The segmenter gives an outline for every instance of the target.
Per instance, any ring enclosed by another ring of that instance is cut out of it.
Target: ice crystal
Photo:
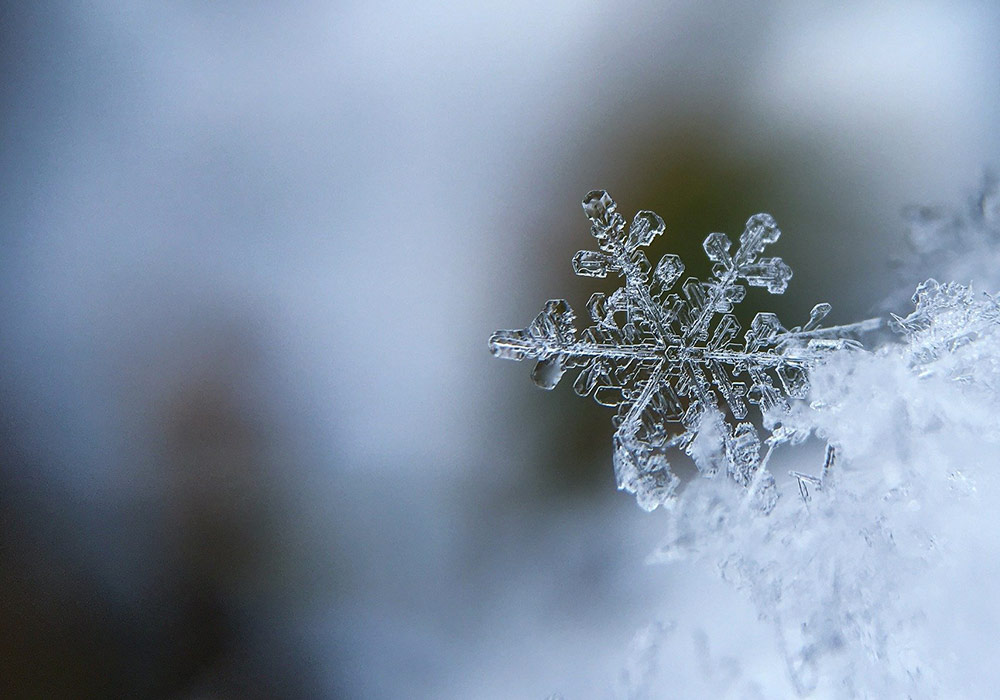
[[[781,258],[762,255],[782,234],[770,214],[755,214],[748,221],[735,251],[725,233],[711,233],[702,247],[713,265],[709,281],[683,277],[685,266],[678,256],[666,253],[653,268],[643,249],[666,229],[661,218],[650,210],[637,213],[629,227],[608,192],[592,191],[582,202],[599,250],[582,250],[572,259],[575,273],[600,278],[617,274],[624,283],[611,294],[595,293],[586,304],[592,324],[579,334],[574,324],[575,316],[566,299],[549,300],[533,322],[522,330],[498,330],[488,341],[492,353],[500,358],[537,361],[531,376],[538,386],[551,390],[568,370],[579,370],[574,383],[576,393],[618,410],[614,420],[614,463],[618,487],[635,494],[641,506],[651,510],[671,498],[680,482],[667,461],[670,450],[684,450],[705,476],[724,470],[767,511],[775,504],[774,478],[766,471],[767,456],[775,445],[790,439],[788,432],[774,431],[767,440],[768,451],[762,459],[762,440],[749,418],[748,404],[756,404],[764,414],[787,407],[790,399],[804,398],[808,390],[808,370],[832,351],[858,345],[846,336],[876,325],[872,322],[829,328],[819,326],[832,307],[817,303],[804,324],[786,329],[774,313],[758,313],[743,336],[732,307],[744,300],[747,285],[783,294],[793,273]]]
[[[1000,326],[1000,301],[992,295],[985,293],[975,294],[971,286],[954,283],[941,284],[932,279],[921,284],[912,298],[916,309],[904,318],[893,315],[892,328],[906,337],[909,364],[920,377],[940,376],[957,382],[993,388],[1000,387],[1000,363],[989,343],[979,342],[988,338],[995,342]]]

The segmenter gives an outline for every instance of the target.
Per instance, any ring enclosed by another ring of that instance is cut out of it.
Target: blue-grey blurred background
[[[656,616],[684,614],[684,595],[670,569],[643,564],[664,523],[613,489],[610,414],[561,386],[549,394],[531,386],[528,367],[491,359],[485,341],[493,329],[525,326],[548,298],[565,297],[580,310],[595,285],[571,275],[570,257],[590,244],[579,201],[590,188],[608,188],[626,213],[653,208],[669,225],[652,256],[679,251],[694,273],[705,267],[699,243],[712,230],[738,234],[748,215],[769,210],[786,234],[775,250],[797,273],[784,299],[748,298],[797,324],[816,301],[831,301],[837,323],[868,316],[897,285],[888,266],[902,242],[904,204],[960,201],[1000,152],[1000,10],[990,2],[812,3],[786,1],[589,3],[221,2],[6,2],[0,11],[2,72],[0,228],[0,693],[3,697],[360,698],[606,696],[613,692],[632,634]]]

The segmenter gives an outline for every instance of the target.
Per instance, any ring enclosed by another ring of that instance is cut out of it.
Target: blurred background
[[[550,394],[531,385],[528,366],[494,360],[485,345],[492,330],[526,326],[547,299],[565,297],[580,312],[592,291],[615,286],[572,276],[570,258],[591,243],[579,201],[592,188],[610,189],[626,215],[652,208],[668,222],[650,257],[679,252],[694,275],[708,270],[699,244],[712,230],[738,235],[748,215],[768,210],[785,232],[775,251],[796,271],[786,296],[749,295],[746,314],[768,307],[795,326],[818,300],[834,303],[833,323],[870,316],[897,285],[888,265],[902,245],[904,204],[961,202],[1000,155],[1000,8],[990,2],[808,3],[786,1],[586,3],[182,2],[3,3],[0,183],[0,668],[2,697],[334,698],[610,696],[620,689],[637,629],[661,619],[742,631],[734,646],[754,638],[753,615],[684,570],[644,565],[664,523],[613,488],[610,412],[560,386]]]

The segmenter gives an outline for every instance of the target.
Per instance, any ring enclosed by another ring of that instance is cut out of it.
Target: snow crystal
[[[819,325],[831,310],[830,304],[816,304],[805,324],[787,330],[773,313],[758,313],[739,342],[740,324],[731,311],[745,297],[747,284],[778,295],[785,291],[793,273],[781,258],[761,255],[782,233],[769,214],[756,214],[748,220],[734,253],[731,240],[723,233],[711,233],[704,241],[704,249],[714,268],[707,283],[690,276],[677,287],[686,267],[677,255],[666,254],[653,269],[643,249],[665,231],[664,221],[653,212],[640,211],[629,226],[606,191],[592,191],[582,203],[600,250],[580,250],[572,260],[577,275],[602,278],[610,273],[621,277],[624,285],[610,294],[594,293],[587,305],[592,325],[579,334],[574,324],[575,315],[566,300],[549,300],[534,321],[525,329],[497,331],[488,342],[493,355],[510,360],[536,359],[532,377],[538,387],[553,389],[567,370],[580,370],[573,385],[576,393],[618,410],[614,420],[614,463],[619,488],[635,494],[640,505],[651,510],[671,499],[679,482],[668,461],[670,450],[684,450],[706,476],[725,470],[734,481],[747,488],[765,511],[775,504],[774,479],[766,470],[767,454],[785,438],[772,432],[762,459],[760,438],[748,417],[748,404],[756,404],[764,414],[789,407],[789,400],[806,396],[809,370],[831,352],[857,346],[850,336],[878,326],[877,320],[824,329]]]

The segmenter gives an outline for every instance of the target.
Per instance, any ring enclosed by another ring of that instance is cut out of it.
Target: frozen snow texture
[[[748,404],[756,404],[764,414],[789,409],[789,400],[806,397],[809,370],[830,353],[859,345],[846,336],[877,326],[872,322],[825,329],[819,325],[832,308],[827,303],[816,304],[805,323],[787,330],[774,313],[758,313],[740,340],[741,325],[731,311],[746,295],[746,285],[766,288],[771,294],[783,294],[793,273],[781,258],[761,255],[782,234],[769,214],[755,214],[747,222],[735,252],[727,235],[713,232],[705,239],[703,248],[714,266],[708,282],[683,277],[685,266],[678,256],[667,253],[653,268],[643,249],[666,229],[663,220],[651,211],[639,211],[629,226],[606,191],[592,191],[582,203],[600,250],[582,250],[572,260],[577,275],[602,278],[614,273],[624,284],[610,295],[595,293],[586,304],[592,324],[578,335],[574,313],[565,299],[549,300],[534,321],[525,329],[496,331],[488,343],[493,354],[506,359],[537,359],[532,378],[539,387],[552,389],[567,370],[579,370],[573,387],[580,396],[592,395],[599,404],[615,408],[614,463],[618,487],[635,494],[640,505],[651,510],[671,500],[680,482],[667,461],[671,450],[679,449],[691,456],[702,475],[723,471],[749,491],[753,501],[765,511],[773,507],[776,496],[773,477],[765,467],[773,446],[795,438],[793,433],[775,429],[767,439],[768,450],[762,459],[762,442],[749,417]]]
[[[1000,616],[992,582],[997,577],[1000,539],[995,526],[998,489],[995,458],[1000,436],[1000,314],[996,300],[967,286],[929,281],[917,287],[914,311],[893,324],[905,342],[886,345],[874,352],[837,353],[812,371],[809,400],[780,418],[789,429],[820,434],[836,447],[837,461],[818,474],[794,473],[804,498],[782,500],[766,518],[741,506],[739,494],[723,483],[702,480],[693,484],[671,508],[669,536],[658,553],[660,560],[701,559],[717,567],[725,578],[747,593],[761,616],[773,624],[795,690],[803,696],[815,692],[824,697],[987,697],[996,689],[997,671],[981,661],[995,654],[995,635],[976,628],[993,629]]]

